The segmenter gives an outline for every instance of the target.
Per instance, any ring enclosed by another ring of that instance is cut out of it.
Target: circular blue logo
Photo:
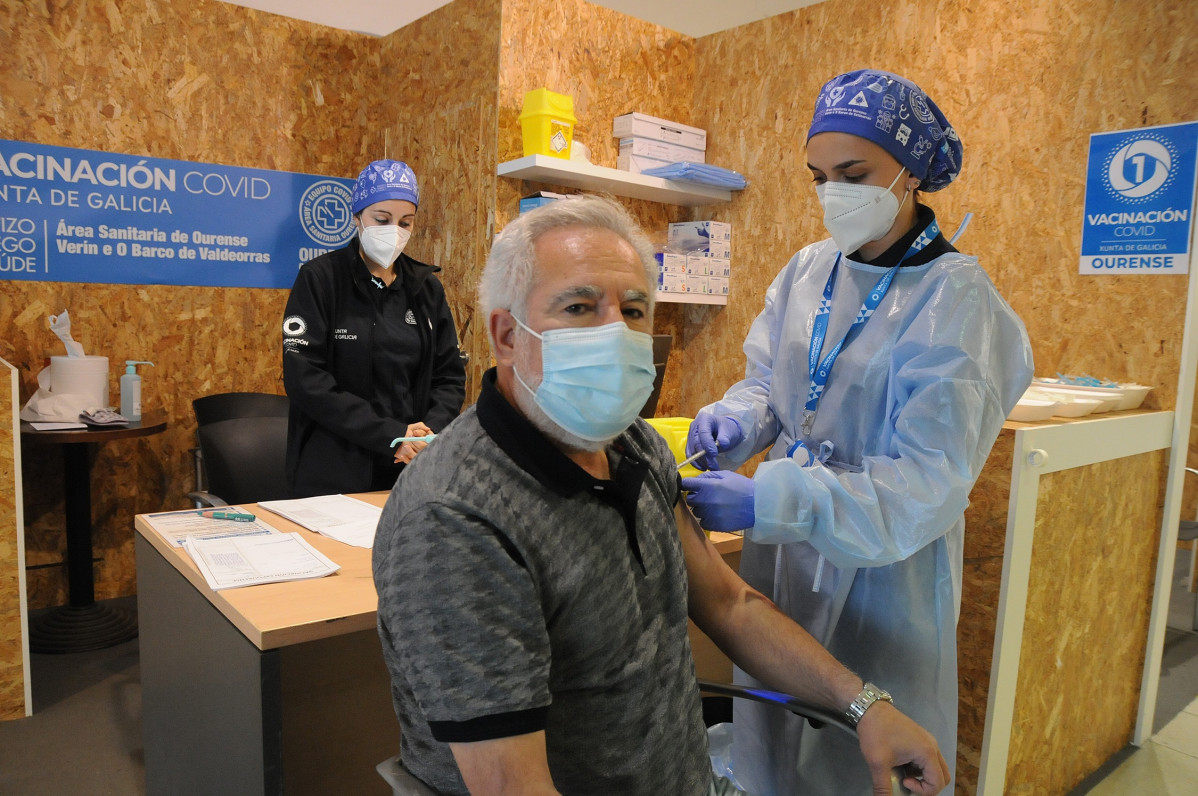
[[[1105,165],[1107,189],[1117,198],[1134,203],[1143,201],[1172,182],[1177,153],[1169,140],[1146,135],[1125,140],[1120,147],[1109,156]]]
[[[326,247],[340,247],[352,237],[353,229],[351,221],[351,193],[349,188],[338,182],[331,180],[323,180],[314,183],[301,195],[299,203],[299,217],[304,230],[312,240]]]

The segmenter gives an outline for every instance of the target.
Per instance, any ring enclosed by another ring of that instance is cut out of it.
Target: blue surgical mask
[[[535,391],[528,386],[516,370],[517,381],[533,396],[536,405],[558,426],[581,439],[596,442],[613,439],[632,424],[652,392],[655,373],[651,335],[633,330],[620,321],[602,326],[553,329],[538,334],[513,315],[519,325],[542,342],[542,381]]]

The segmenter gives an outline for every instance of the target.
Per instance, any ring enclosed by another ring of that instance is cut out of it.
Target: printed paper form
[[[225,538],[268,535],[276,535],[280,532],[259,518],[247,523],[222,519],[207,518],[199,515],[195,509],[183,511],[155,513],[145,515],[147,523],[174,547],[183,547],[185,538],[191,536],[204,539],[209,538]],[[215,510],[249,513],[239,506],[227,506]]]
[[[193,536],[187,537],[183,546],[211,588],[217,590],[261,584],[323,577],[336,571],[341,567],[323,555],[296,533],[278,533],[267,536],[200,539]]]
[[[280,515],[310,530],[346,544],[368,549],[372,548],[375,532],[381,513],[381,508],[341,494],[297,499],[259,502],[259,507]]]

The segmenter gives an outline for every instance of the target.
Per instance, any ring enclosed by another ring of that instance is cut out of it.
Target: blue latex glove
[[[681,479],[682,489],[688,493],[685,497],[688,504],[704,529],[711,531],[732,531],[750,528],[754,525],[754,505],[755,485],[751,479],[731,471],[717,471]]]
[[[688,458],[702,449],[707,454],[694,461],[695,467],[702,470],[717,471],[721,469],[716,457],[718,451],[728,451],[744,440],[744,434],[738,422],[733,417],[705,414],[695,419],[689,427],[686,454]]]

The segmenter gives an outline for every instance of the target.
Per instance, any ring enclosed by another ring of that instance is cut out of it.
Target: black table
[[[93,565],[89,445],[122,439],[149,436],[164,432],[167,425],[165,412],[160,410],[143,415],[142,419],[121,427],[39,431],[23,420],[20,427],[22,443],[62,446],[64,465],[64,491],[69,605],[54,608],[30,621],[30,651],[37,653],[67,653],[106,648],[135,638],[138,634],[136,616],[121,610],[95,602]]]

